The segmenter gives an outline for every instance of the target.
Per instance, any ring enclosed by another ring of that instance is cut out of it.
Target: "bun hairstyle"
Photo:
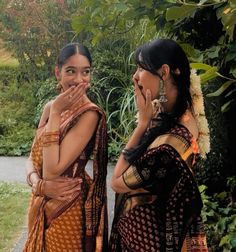
[[[190,93],[190,67],[189,62],[185,53],[181,47],[173,40],[169,39],[157,39],[139,47],[136,51],[135,56],[135,61],[137,65],[157,76],[160,78],[162,77],[156,72],[163,64],[167,64],[170,68],[170,71],[173,78],[174,82],[173,84],[177,87],[178,93],[177,99],[175,104],[174,109],[171,115],[177,120],[183,115],[187,108],[192,108],[192,99]]]
[[[81,44],[76,42],[77,43],[70,43],[63,47],[60,52],[56,62],[56,65],[61,69],[62,67],[70,57],[76,54],[79,54],[85,56],[88,60],[91,66],[92,64],[92,60],[91,55],[87,47]]]

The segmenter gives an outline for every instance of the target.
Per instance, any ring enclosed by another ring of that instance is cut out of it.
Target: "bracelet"
[[[43,197],[44,195],[44,189],[45,181],[43,179],[39,179],[36,183],[32,185],[32,192],[35,196],[39,196]]]
[[[30,172],[29,173],[27,176],[26,181],[28,185],[32,187],[33,184],[31,180],[31,176],[33,173],[37,173],[37,174],[39,173],[35,170],[34,170]]]
[[[60,132],[58,131],[55,131],[51,132],[45,132],[43,135],[43,141],[42,143],[43,147],[47,147],[56,144],[54,145],[58,145],[59,143],[59,136]]]
[[[128,154],[129,150],[125,148],[123,149],[122,149],[121,153],[124,155]]]

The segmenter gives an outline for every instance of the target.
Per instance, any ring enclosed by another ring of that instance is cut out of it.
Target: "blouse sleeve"
[[[164,144],[158,147],[150,149],[146,152],[131,166],[122,174],[123,181],[130,189],[134,190],[139,188],[143,188],[149,191],[155,190],[161,185],[165,184],[170,177],[176,177],[178,172],[176,161],[176,155],[174,149],[168,145]]]

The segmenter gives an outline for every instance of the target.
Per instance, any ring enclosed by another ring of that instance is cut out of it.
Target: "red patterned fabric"
[[[181,252],[185,238],[187,246],[183,252],[193,252],[208,251],[206,243],[206,239],[203,226],[200,215],[202,204],[200,194],[192,173],[189,168],[174,148],[167,143],[155,148],[148,149],[134,164],[137,171],[141,172],[145,169],[145,174],[149,174],[149,178],[140,186],[151,194],[156,196],[155,202],[137,205],[128,211],[124,209],[125,204],[130,196],[127,193],[122,196],[117,195],[116,199],[115,214],[109,244],[109,252],[123,252],[127,251],[138,252],[156,251],[165,252]],[[180,125],[177,125],[168,132],[178,137],[183,137],[190,145],[192,136],[186,128]]]

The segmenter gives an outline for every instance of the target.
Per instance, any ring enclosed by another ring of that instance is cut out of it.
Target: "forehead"
[[[88,58],[84,56],[79,54],[74,54],[76,55],[73,55],[67,59],[67,60],[63,66],[64,68],[68,67],[85,68],[90,67],[90,64]]]

